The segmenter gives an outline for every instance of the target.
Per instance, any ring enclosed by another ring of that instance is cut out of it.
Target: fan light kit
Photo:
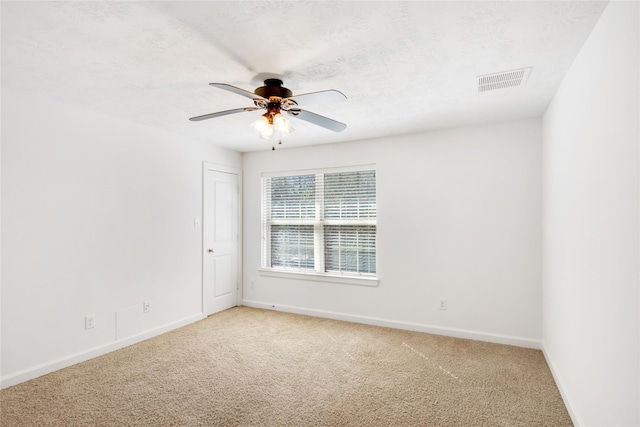
[[[258,87],[253,93],[231,85],[220,83],[211,83],[209,85],[244,96],[253,100],[255,106],[234,109],[193,117],[188,120],[198,121],[248,111],[267,110],[259,119],[252,123],[251,127],[257,132],[260,138],[268,139],[275,138],[276,134],[280,135],[278,143],[281,144],[283,138],[294,130],[289,120],[283,113],[336,132],[342,131],[347,128],[345,124],[331,119],[299,108],[300,105],[306,105],[323,102],[334,102],[346,100],[346,96],[337,90],[329,90],[314,92],[293,96],[292,91],[282,86],[283,82],[278,79],[264,79],[264,86]],[[276,149],[273,143],[272,150]]]

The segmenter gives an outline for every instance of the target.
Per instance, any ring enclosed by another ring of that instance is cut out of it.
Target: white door
[[[206,316],[238,305],[238,249],[239,245],[238,222],[238,195],[239,191],[238,174],[223,172],[204,167],[204,175],[203,260],[203,309]]]

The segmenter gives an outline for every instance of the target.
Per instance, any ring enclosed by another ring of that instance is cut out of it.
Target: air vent
[[[477,77],[477,85],[479,93],[516,86],[520,86],[525,84],[532,68],[530,67],[525,68],[502,72],[478,76]]]

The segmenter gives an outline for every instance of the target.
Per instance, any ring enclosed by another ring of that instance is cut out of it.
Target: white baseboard
[[[547,350],[544,340],[541,342],[542,346],[542,352],[548,365],[558,389],[572,421],[575,426],[580,426],[585,425],[575,410],[571,400],[567,391],[567,388],[554,360]]]
[[[311,309],[300,307],[281,305],[249,300],[243,300],[242,305],[249,307],[273,310],[305,315],[379,326],[447,336],[468,339],[535,349],[541,349],[541,344],[540,340],[530,339],[511,336],[435,326],[410,322],[399,321],[327,311]]]
[[[123,348],[187,325],[194,322],[201,320],[205,317],[201,312],[193,315],[132,336],[96,347],[58,359],[35,366],[4,377],[0,378],[0,390],[70,366]]]

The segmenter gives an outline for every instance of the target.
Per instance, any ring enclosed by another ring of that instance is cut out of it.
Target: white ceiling
[[[1,2],[2,88],[76,105],[240,151],[269,150],[272,143],[258,139],[249,126],[261,113],[250,112],[190,123],[188,117],[252,105],[251,100],[207,85],[211,82],[227,83],[253,92],[265,77],[279,76],[294,94],[335,88],[348,96],[348,102],[304,107],[308,110],[348,124],[348,128],[339,134],[292,118],[296,131],[284,139],[284,148],[418,132],[448,127],[541,116],[570,65],[604,9],[605,2],[443,2],[306,2]],[[528,82],[523,86],[478,94],[475,76],[533,66]]]

